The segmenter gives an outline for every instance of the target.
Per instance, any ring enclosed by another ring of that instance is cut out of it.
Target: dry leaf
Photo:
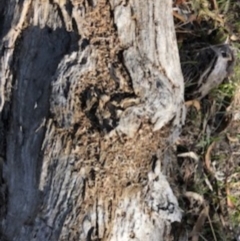
[[[201,106],[199,101],[197,100],[189,100],[191,101],[186,101],[185,104],[186,107],[194,106],[197,110],[198,112],[201,108]]]
[[[207,176],[205,174],[204,179],[206,184],[209,188],[212,192],[213,190],[213,188]]]
[[[192,152],[185,152],[187,153],[183,153],[176,155],[179,157],[189,157],[193,159],[197,162],[199,161],[199,158],[196,153]]]
[[[209,146],[205,155],[205,161],[206,169],[207,169],[209,173],[213,175],[214,173],[214,172],[211,166],[211,152],[215,144],[215,142],[212,142],[210,146]]]
[[[196,223],[193,228],[192,232],[190,233],[190,237],[192,237],[192,241],[198,241],[199,239],[199,233],[200,233],[202,229],[206,219],[209,213],[209,206],[207,206],[209,205],[205,206],[203,210],[201,212],[198,218]]]
[[[188,191],[184,193],[185,198],[186,197],[191,201],[192,199],[200,203],[198,204],[201,205],[204,203],[204,199],[203,196],[195,192]]]
[[[233,41],[238,41],[240,39],[234,34],[230,36],[230,40]]]
[[[235,142],[235,143],[239,141],[239,140],[236,136],[235,138],[230,136],[230,135],[228,132],[226,135],[228,140],[231,142]]]
[[[175,11],[173,11],[173,16],[181,21],[185,23],[187,20],[188,19],[184,16],[180,14]]]

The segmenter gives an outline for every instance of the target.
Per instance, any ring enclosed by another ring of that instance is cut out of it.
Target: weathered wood
[[[1,98],[2,124],[7,133],[2,136],[3,184],[7,186],[7,209],[2,221],[2,234],[8,240],[40,240],[167,240],[171,222],[180,221],[181,213],[176,199],[165,177],[161,172],[161,164],[164,151],[176,137],[184,120],[183,93],[183,79],[181,73],[172,17],[171,2],[167,0],[94,1],[74,0],[69,1],[25,0],[19,2],[13,1],[5,1],[3,29],[1,39],[0,94]]]

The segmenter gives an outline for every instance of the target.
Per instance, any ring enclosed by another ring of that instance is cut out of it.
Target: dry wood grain
[[[46,240],[166,240],[170,232],[170,223],[181,219],[181,213],[176,199],[165,177],[161,172],[162,153],[177,137],[185,116],[183,96],[183,81],[180,66],[172,16],[171,2],[167,0],[131,0],[127,1],[85,0],[50,1],[46,0],[5,1],[5,10],[0,9],[5,28],[1,33],[1,57],[0,73],[1,121],[7,131],[4,151],[3,178],[8,190],[7,201],[7,210],[2,219],[2,232],[9,241],[32,240],[41,241]]]

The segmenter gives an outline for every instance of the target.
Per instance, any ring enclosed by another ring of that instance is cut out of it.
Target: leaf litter
[[[187,112],[186,122],[179,140],[176,144],[177,162],[176,173],[173,178],[179,190],[177,196],[184,213],[183,222],[179,225],[181,232],[177,227],[174,231],[179,233],[174,240],[183,241],[190,240],[194,241],[203,240],[240,240],[240,234],[240,94],[239,80],[240,76],[240,56],[239,52],[240,42],[240,2],[227,0],[175,0],[173,4],[173,14],[182,68],[186,86],[185,93]],[[211,89],[204,97],[199,97],[196,88],[201,88],[196,79],[205,82],[209,81],[209,75],[216,65],[216,60],[211,62],[212,54],[202,54],[203,49],[210,49],[226,44],[233,53],[233,57],[226,67],[229,71],[219,85]],[[189,88],[187,80],[192,80]]]

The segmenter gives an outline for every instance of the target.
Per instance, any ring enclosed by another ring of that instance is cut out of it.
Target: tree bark
[[[181,220],[181,213],[176,199],[161,168],[164,163],[164,153],[177,137],[185,118],[183,99],[183,80],[180,66],[172,16],[171,0],[110,0],[20,0],[1,0],[0,13],[2,22],[0,47],[1,51],[0,81],[1,139],[2,174],[1,187],[1,230],[2,240],[20,241],[33,240],[37,241],[78,240],[170,240],[170,226],[172,222]],[[165,167],[175,161],[168,156]]]

